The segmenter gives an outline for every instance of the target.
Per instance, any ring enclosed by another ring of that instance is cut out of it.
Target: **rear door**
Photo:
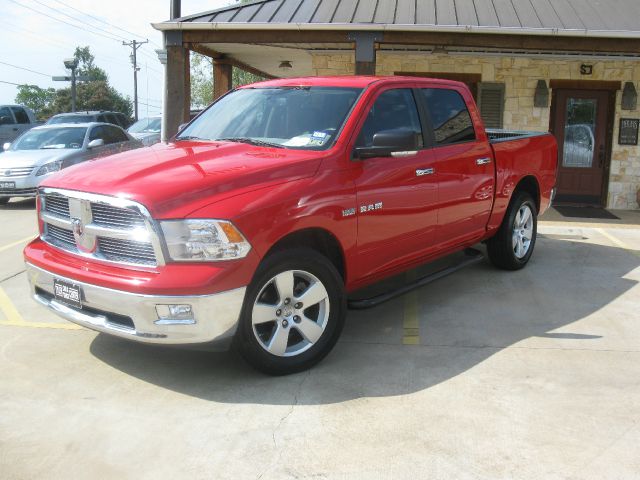
[[[384,130],[404,128],[413,130],[418,135],[420,148],[416,152],[400,157],[384,157],[355,160],[357,167],[356,175],[357,205],[354,213],[358,218],[359,276],[365,277],[387,269],[421,254],[433,244],[437,219],[437,183],[433,174],[433,164],[429,150],[425,148],[422,126],[414,92],[411,88],[389,88],[378,94],[370,104],[366,118],[359,131],[355,147],[372,146],[374,134]]]
[[[473,102],[469,93],[463,89],[435,86],[420,89],[421,97],[425,104],[433,135],[434,146],[431,153],[438,180],[438,229],[436,239],[443,249],[452,247],[480,236],[484,233],[493,204],[495,179],[494,175],[493,152],[483,129],[476,129],[475,125],[482,125],[477,110],[470,111],[467,105]]]

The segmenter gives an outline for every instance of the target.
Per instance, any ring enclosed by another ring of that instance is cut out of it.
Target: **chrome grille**
[[[162,252],[158,238],[153,229],[153,223],[145,208],[134,202],[120,198],[54,189],[41,188],[42,208],[40,217],[44,224],[44,241],[58,248],[87,257],[110,262],[148,266],[163,264]],[[81,233],[74,235],[74,230]]]
[[[46,228],[47,230],[47,236],[54,241],[57,245],[63,248],[70,249],[77,252],[77,249],[72,231],[61,228],[51,224],[47,224]]]
[[[47,195],[45,198],[44,207],[45,211],[50,212],[61,217],[70,218],[69,209],[69,198],[58,195]]]
[[[145,219],[139,213],[129,209],[117,207],[102,203],[91,203],[91,209],[94,223],[109,227],[112,227],[122,229],[144,227],[145,225]]]
[[[0,169],[0,177],[25,177],[30,175],[36,167],[12,167],[14,168]]]
[[[132,241],[100,237],[98,243],[99,247],[99,251],[103,254],[106,259],[117,262],[134,263],[148,264],[151,265],[155,264],[155,256],[153,248],[151,244],[147,242]]]

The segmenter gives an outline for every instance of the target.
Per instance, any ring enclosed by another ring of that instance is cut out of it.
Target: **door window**
[[[18,124],[29,124],[30,122],[29,118],[27,114],[23,108],[17,107],[10,107],[13,112],[15,117]]]
[[[9,108],[5,107],[1,107],[0,110],[0,125],[5,125],[14,123],[13,117]]]
[[[89,138],[89,142],[90,141],[98,139],[103,139],[107,144],[105,136],[104,127],[100,126],[97,127],[94,127],[91,131]]]
[[[593,162],[595,147],[595,131],[597,116],[597,99],[591,99],[569,98],[567,101],[566,110],[564,136],[563,159],[563,167],[578,168],[590,168]]]
[[[394,89],[383,92],[377,99],[371,109],[363,126],[357,141],[356,146],[361,147],[369,147],[373,146],[373,136],[377,133],[385,130],[404,129],[408,129],[415,132],[420,149],[423,145],[422,130],[415,101],[411,89]]]
[[[420,89],[425,100],[433,128],[436,145],[444,145],[475,140],[476,136],[472,120],[463,97],[456,90],[431,88],[429,89]]]
[[[124,132],[118,128],[113,126],[104,126],[106,134],[105,143],[110,144],[128,141],[128,138]]]

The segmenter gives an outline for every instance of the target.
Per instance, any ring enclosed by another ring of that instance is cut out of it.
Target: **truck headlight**
[[[58,161],[53,161],[45,164],[38,169],[36,173],[36,176],[40,176],[58,171],[60,170],[62,165],[62,161],[60,160],[56,160]]]
[[[237,259],[245,257],[252,247],[231,222],[223,220],[195,219],[173,220],[160,222],[170,258],[174,261],[212,261]]]

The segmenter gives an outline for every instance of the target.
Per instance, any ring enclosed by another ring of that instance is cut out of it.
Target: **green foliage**
[[[37,117],[40,121],[44,120],[53,114],[54,110],[54,104],[56,96],[56,91],[52,88],[43,89],[35,85],[20,85],[15,100],[17,104],[23,105],[33,110]]]
[[[74,56],[78,61],[77,75],[87,75],[91,80],[84,82],[77,82],[77,89],[76,110],[107,110],[121,112],[131,118],[133,111],[133,106],[129,97],[121,94],[109,85],[107,73],[95,64],[95,57],[91,54],[89,46],[75,48]],[[39,120],[44,120],[57,113],[71,112],[71,90],[70,86],[56,90],[52,88],[45,89],[32,85],[20,85],[18,89],[18,93],[15,100],[19,104],[27,106],[35,112]]]
[[[202,108],[208,106],[213,100],[213,59],[198,53],[192,52],[190,57],[191,95],[191,103],[193,108]],[[232,72],[232,84],[234,88],[240,86],[264,80],[265,78],[245,71],[237,67],[233,67]]]

